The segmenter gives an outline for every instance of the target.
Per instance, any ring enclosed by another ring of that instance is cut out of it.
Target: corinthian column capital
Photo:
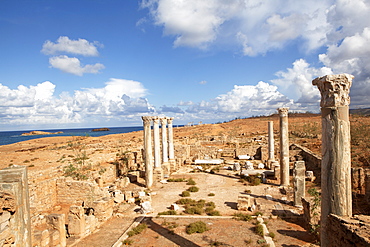
[[[174,118],[173,117],[169,117],[167,118],[168,124],[172,124]]]
[[[161,125],[164,126],[167,124],[167,118],[165,117],[161,117],[163,118],[160,118]]]
[[[146,125],[150,125],[153,118],[152,116],[142,116],[143,124]]]
[[[287,117],[288,115],[289,108],[287,107],[284,107],[276,109],[278,110],[280,118],[281,117]]]
[[[345,74],[332,75],[328,75],[314,79],[312,82],[312,84],[317,86],[321,94],[321,100],[320,107],[333,107],[348,106],[350,103],[350,99],[349,94],[352,83],[354,76],[349,74]]]

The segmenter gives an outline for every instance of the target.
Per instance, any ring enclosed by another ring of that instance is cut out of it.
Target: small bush
[[[189,207],[185,209],[184,212],[188,214],[193,214],[191,215],[196,214],[201,215],[203,212],[203,208],[201,207]]]
[[[185,197],[189,197],[190,196],[190,192],[188,191],[183,191],[180,196]]]
[[[212,216],[221,216],[220,212],[216,210],[213,210],[209,212],[208,211],[207,215]]]
[[[263,244],[266,243],[266,240],[264,239],[261,239],[257,240],[258,245],[259,244]]]
[[[257,224],[255,227],[255,230],[256,234],[257,234],[263,237],[264,233],[263,230],[263,226],[261,224]]]
[[[125,245],[129,245],[133,244],[134,241],[130,239],[127,239],[121,242],[123,243],[121,244]]]
[[[167,210],[169,211],[159,212],[158,215],[177,215],[177,212],[174,210]]]
[[[258,211],[253,214],[256,216],[261,215],[262,217],[263,213],[259,211]]]
[[[232,216],[234,216],[233,218],[238,220],[245,221],[250,221],[252,218],[252,216],[247,214],[240,213],[236,213]]]
[[[187,226],[186,228],[186,232],[187,234],[198,233],[202,233],[210,229],[207,228],[207,227],[206,223],[205,223],[201,221],[197,221],[197,222],[192,223]]]
[[[184,182],[188,181],[184,178],[178,178],[174,179],[167,179],[168,182]]]
[[[269,232],[269,236],[272,238],[275,238],[275,233],[273,232]]]
[[[147,228],[147,225],[144,223],[142,223],[140,224],[127,233],[129,237],[139,234]]]
[[[191,192],[198,192],[199,190],[199,188],[195,186],[192,186],[187,189],[187,190]]]
[[[189,185],[196,185],[196,183],[191,177],[186,184]]]
[[[188,198],[184,198],[177,200],[176,203],[182,205],[190,204],[192,203],[196,203],[196,201],[192,199]]]
[[[208,196],[215,196],[215,194],[213,193],[209,193]]]

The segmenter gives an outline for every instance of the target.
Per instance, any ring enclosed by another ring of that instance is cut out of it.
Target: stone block
[[[125,195],[121,193],[119,192],[121,191],[115,191],[114,194],[114,202],[117,203],[122,203],[125,199]]]
[[[237,205],[237,209],[240,210],[245,211],[249,210],[249,209],[252,205],[251,200],[251,196],[249,195],[244,195],[242,194],[238,196]]]
[[[113,213],[114,200],[113,198],[109,198],[105,197],[107,198],[102,198],[102,199],[98,201],[94,201],[93,204],[94,211],[96,216],[100,222],[103,222],[107,220],[111,217]]]
[[[57,231],[58,234],[54,233],[53,237],[58,236],[58,241],[57,241],[53,239],[50,241],[54,243],[58,242],[62,247],[66,246],[66,240],[65,215],[63,214],[51,214],[46,217],[47,220],[46,220],[49,227],[49,229],[53,229],[53,230]],[[53,246],[55,245],[57,244],[53,244]]]
[[[126,202],[127,201],[131,199],[132,197],[133,199],[132,192],[133,191],[124,191],[123,193],[125,197]]]
[[[71,236],[75,236],[80,237],[84,235],[85,229],[85,221],[84,210],[82,206],[71,206],[70,209],[68,216],[68,232]]]

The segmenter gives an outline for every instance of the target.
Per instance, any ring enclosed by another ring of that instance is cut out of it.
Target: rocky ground
[[[207,202],[214,202],[221,216],[193,215],[184,214],[182,206],[178,212],[178,215],[157,217],[159,212],[169,211],[171,205],[181,198],[180,193],[190,187],[186,182],[157,183],[152,190],[152,202],[153,212],[145,215],[147,217],[142,221],[149,227],[140,234],[129,238],[126,242],[130,242],[131,246],[246,246],[262,246],[263,238],[255,233],[255,219],[248,221],[238,221],[232,217],[236,212],[254,215],[252,212],[238,211],[236,207],[238,195],[249,189],[252,196],[258,199],[263,208],[257,211],[262,214],[269,230],[273,233],[275,246],[318,246],[315,237],[301,227],[301,217],[287,217],[293,214],[299,215],[300,209],[289,205],[289,195],[286,201],[280,200],[287,195],[281,194],[278,185],[272,180],[267,184],[261,184],[257,186],[250,186],[240,182],[236,172],[222,169],[214,174],[201,172],[197,173],[189,173],[189,166],[170,177],[173,178],[192,178],[195,182],[200,191],[191,193],[190,198],[196,200],[203,199]],[[106,240],[98,240],[104,230],[112,227],[112,223],[108,223],[97,232],[75,245],[80,247],[95,246],[110,246]],[[195,221],[204,221],[210,229],[202,234],[196,233],[190,235],[185,232],[186,226]],[[137,213],[138,205],[125,215],[126,223],[134,218],[143,215]],[[272,195],[272,200],[265,199],[266,192]],[[208,196],[211,192],[215,196]],[[118,219],[116,225],[121,224]],[[120,238],[117,233],[116,239]]]

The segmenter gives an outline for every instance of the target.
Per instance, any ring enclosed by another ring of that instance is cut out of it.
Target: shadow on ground
[[[168,229],[156,223],[152,220],[152,217],[148,217],[145,221],[150,227],[150,229],[156,232],[167,239],[175,244],[180,246],[193,247],[201,247],[185,238],[174,233],[174,231]]]

